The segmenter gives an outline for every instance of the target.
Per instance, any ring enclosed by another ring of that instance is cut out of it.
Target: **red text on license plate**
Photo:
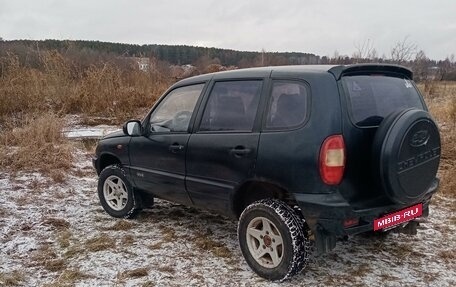
[[[409,221],[422,215],[422,203],[420,203],[415,205],[393,213],[387,215],[380,218],[374,220],[374,231],[387,228],[393,226]]]

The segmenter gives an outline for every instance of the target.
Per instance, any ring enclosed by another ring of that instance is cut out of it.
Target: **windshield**
[[[383,119],[385,117],[394,111],[400,109],[414,108],[423,109],[423,104],[417,91],[411,80],[403,78],[380,75],[357,75],[353,76],[346,76],[342,78],[342,83],[349,99],[349,103],[351,110],[352,119],[357,126],[378,126]]]

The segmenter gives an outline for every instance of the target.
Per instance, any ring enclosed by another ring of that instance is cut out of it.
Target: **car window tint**
[[[171,91],[155,110],[151,116],[150,123],[150,130],[153,132],[183,132],[187,131],[190,119],[194,110],[198,98],[205,84],[197,84],[199,85],[194,85],[178,88]]]
[[[266,128],[273,129],[283,129],[295,127],[301,125],[307,117],[307,107],[308,97],[307,86],[303,83],[292,81],[274,81],[273,83],[271,95],[269,102],[268,111],[266,122]]]
[[[240,81],[218,82],[214,85],[204,112],[200,127],[200,131],[252,131],[259,103],[262,81]]]
[[[414,108],[424,109],[419,95],[415,87],[410,80],[402,78],[378,75],[357,75],[355,76],[346,76],[342,78],[342,82],[348,94],[352,117],[354,123],[360,126],[378,126],[384,117],[396,110],[416,107]]]

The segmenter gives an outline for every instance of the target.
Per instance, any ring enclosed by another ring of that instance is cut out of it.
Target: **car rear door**
[[[365,71],[361,70],[357,73],[350,73],[343,75],[339,81],[342,95],[341,99],[343,107],[343,127],[347,158],[344,180],[340,187],[343,195],[355,207],[363,208],[367,205],[378,206],[385,205],[389,203],[383,192],[373,171],[373,141],[379,126],[385,118],[397,111],[405,110],[409,108],[426,109],[421,97],[412,80],[404,74],[396,73],[386,70]]]
[[[187,167],[186,186],[194,204],[204,208],[215,209],[221,212],[227,212],[231,209],[230,200],[233,190],[253,175],[255,166],[259,136],[258,119],[257,114],[263,87],[263,80],[259,79],[246,80],[214,81],[204,108],[201,113],[199,124],[189,140],[187,155]]]

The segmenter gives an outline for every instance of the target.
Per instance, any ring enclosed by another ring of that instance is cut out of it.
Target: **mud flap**
[[[417,233],[417,227],[419,224],[419,222],[415,221],[411,221],[404,226],[398,227],[394,229],[394,232],[399,233],[410,235],[416,235]]]
[[[335,248],[336,244],[336,239],[335,235],[330,234],[324,230],[321,226],[317,226],[315,233],[315,242],[318,256],[319,255],[320,255],[330,251]]]
[[[426,206],[423,210],[422,216],[415,219],[407,223],[406,225],[398,227],[394,229],[394,232],[400,233],[408,235],[415,235],[417,234],[417,230],[420,223],[425,223],[426,219],[429,215],[429,206]]]

